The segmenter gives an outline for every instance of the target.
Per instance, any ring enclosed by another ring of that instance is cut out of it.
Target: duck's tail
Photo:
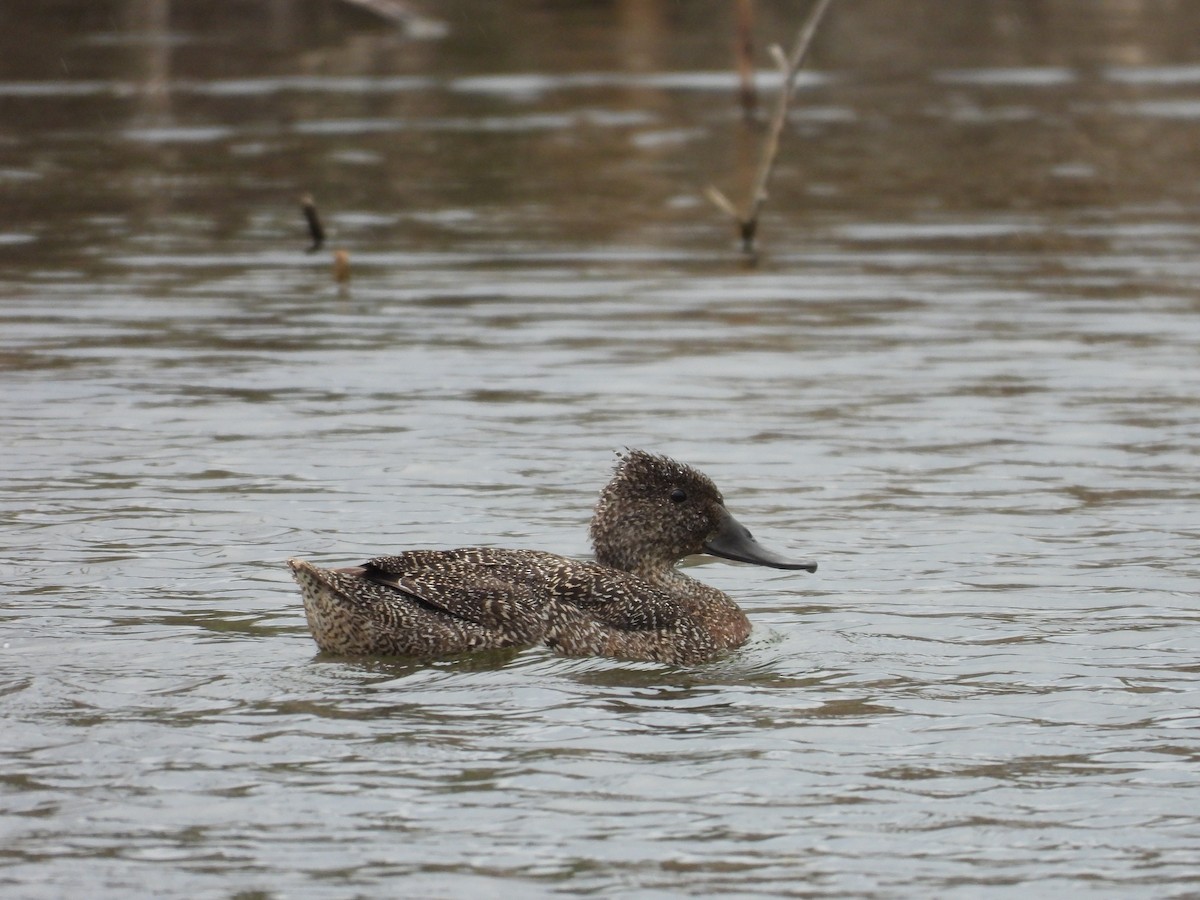
[[[362,618],[354,613],[348,591],[361,569],[324,569],[303,560],[293,558],[286,560],[294,579],[300,588],[309,629],[319,648],[326,652],[348,655],[371,653],[371,642],[364,633]]]
[[[503,648],[531,642],[516,642],[503,632],[450,614],[424,603],[401,588],[364,577],[371,570],[361,566],[326,570],[301,559],[288,559],[287,563],[300,587],[309,628],[319,648],[324,652],[341,656],[400,656],[418,659],[434,659],[486,649]]]

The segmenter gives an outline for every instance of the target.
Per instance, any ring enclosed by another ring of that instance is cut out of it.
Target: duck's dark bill
[[[718,557],[780,569],[805,570],[811,573],[816,571],[817,563],[809,561],[791,561],[765,549],[755,541],[748,529],[727,513],[720,525],[718,533],[703,546],[706,552]]]

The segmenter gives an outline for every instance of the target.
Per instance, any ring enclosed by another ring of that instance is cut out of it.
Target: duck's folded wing
[[[364,564],[362,577],[380,585],[397,590],[431,608],[487,629],[502,631],[519,641],[537,641],[545,626],[545,614],[548,598],[527,581],[510,577],[502,570],[437,551],[419,551],[414,553],[374,559]]]
[[[615,628],[640,631],[652,631],[675,628],[690,617],[677,600],[668,594],[655,588],[636,576],[598,565],[580,566],[566,574],[555,586],[557,598],[560,602],[574,607],[591,618]]]

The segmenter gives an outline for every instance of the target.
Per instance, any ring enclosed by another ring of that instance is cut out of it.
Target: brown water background
[[[799,88],[753,268],[740,259],[729,227],[701,196],[710,182],[739,197],[752,176],[761,130],[745,126],[735,100],[729,2],[412,2],[413,16],[393,25],[334,1],[53,0],[0,6],[0,896],[298,898],[408,896],[1195,897],[1200,890],[1200,615],[1197,609],[1200,387],[1200,3],[1165,0],[835,0]],[[401,547],[497,544],[585,555],[589,509],[620,446],[662,450],[706,470],[764,544],[820,560],[815,576],[713,563],[696,572],[742,601],[756,626],[750,644],[721,661],[689,670],[531,653],[427,666],[317,658],[283,558],[349,563]],[[297,198],[315,194],[335,246],[351,253],[353,280],[334,285],[328,250],[309,256]],[[759,2],[760,87],[773,84],[763,46],[792,39],[805,3]]]

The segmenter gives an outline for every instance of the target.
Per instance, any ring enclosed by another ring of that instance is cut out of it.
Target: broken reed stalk
[[[735,51],[739,77],[739,98],[744,120],[748,123],[754,122],[757,111],[757,95],[754,76],[754,40],[753,36],[755,16],[754,0],[737,0],[737,13]]]
[[[310,237],[312,242],[305,252],[314,253],[323,246],[325,239],[325,233],[316,208],[314,198],[306,193],[301,199],[301,208],[308,226]]]
[[[306,253],[314,253],[321,249],[325,242],[326,235],[317,210],[313,196],[306,194],[301,197],[301,208],[308,227],[312,244],[306,249]],[[333,255],[333,273],[335,281],[344,288],[350,278],[350,263],[349,254],[344,249],[336,249]]]
[[[333,257],[333,273],[335,281],[342,286],[346,285],[349,281],[351,276],[350,260],[348,252],[343,249],[339,249],[334,252]]]
[[[778,152],[782,130],[785,125],[788,107],[794,93],[796,78],[820,22],[832,0],[817,0],[796,38],[791,54],[785,57],[779,45],[772,45],[769,50],[782,75],[782,81],[774,112],[763,148],[759,166],[746,208],[742,212],[715,186],[706,187],[705,193],[712,203],[732,218],[738,227],[743,253],[753,255],[760,212],[767,199],[767,188]]]

